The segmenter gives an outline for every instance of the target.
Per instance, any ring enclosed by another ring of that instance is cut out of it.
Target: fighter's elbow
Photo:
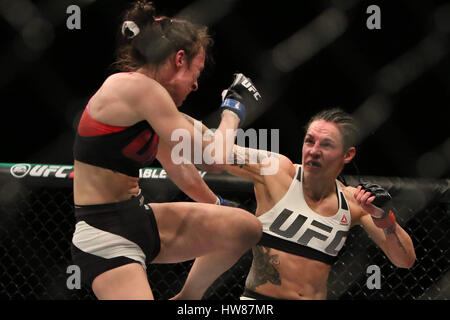
[[[415,263],[416,257],[414,254],[413,256],[408,259],[406,263],[404,268],[405,268],[409,269],[413,267]]]
[[[414,266],[416,258],[415,255],[411,255],[404,259],[403,259],[400,261],[395,262],[394,265],[399,268],[410,269]]]

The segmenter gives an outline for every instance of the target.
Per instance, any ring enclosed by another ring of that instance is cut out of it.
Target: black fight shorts
[[[90,288],[94,279],[102,273],[117,267],[131,263],[140,263],[146,271],[146,266],[157,256],[160,250],[160,238],[154,214],[150,206],[144,203],[144,196],[140,195],[122,202],[97,205],[75,206],[75,213],[76,223],[71,245],[71,250],[73,263],[79,267],[81,272],[81,282]]]
[[[283,300],[277,298],[271,297],[257,293],[249,289],[245,288],[243,293],[240,298],[240,300]]]

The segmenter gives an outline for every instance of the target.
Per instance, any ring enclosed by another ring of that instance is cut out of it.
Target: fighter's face
[[[345,164],[349,162],[354,155],[349,155],[348,150],[344,150],[342,136],[336,124],[322,120],[317,120],[312,122],[308,129],[304,139],[302,151],[302,163],[304,172],[309,174],[322,176],[337,177]]]
[[[205,60],[205,52],[203,48],[201,48],[198,53],[189,64],[185,55],[181,54],[177,54],[176,61],[176,71],[171,81],[171,94],[177,107],[181,106],[181,105],[190,93],[198,89],[198,79],[201,73],[204,68]]]

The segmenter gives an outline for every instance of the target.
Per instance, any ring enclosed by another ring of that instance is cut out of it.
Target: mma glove
[[[220,195],[216,195],[217,197],[216,203],[215,203],[216,205],[229,206],[229,205],[226,200],[223,199]]]
[[[243,123],[246,117],[247,109],[253,110],[258,104],[261,104],[262,98],[260,94],[256,88],[253,84],[250,78],[248,78],[241,73],[235,73],[233,82],[230,87],[222,92],[222,101],[221,108],[222,112],[225,110],[229,110],[235,113],[239,118],[241,123]]]
[[[396,220],[394,215],[392,211],[387,209],[390,205],[392,198],[388,191],[384,189],[380,186],[376,184],[364,182],[359,184],[366,192],[370,192],[372,196],[376,196],[372,204],[376,209],[376,214],[372,213],[371,212],[371,216],[376,226],[383,229],[390,227],[396,224]]]
[[[235,201],[229,200],[230,199],[225,199],[218,195],[215,196],[217,196],[217,200],[215,204],[218,205],[227,206],[231,207],[240,208],[241,206],[241,204]]]

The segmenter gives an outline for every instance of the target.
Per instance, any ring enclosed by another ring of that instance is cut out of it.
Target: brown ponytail
[[[160,17],[156,16],[156,11],[152,3],[145,0],[140,0],[133,3],[130,8],[125,12],[119,29],[118,44],[114,66],[119,71],[134,71],[145,65],[161,65],[171,55],[179,50],[184,50],[189,64],[197,54],[202,46],[205,50],[207,56],[213,43],[212,39],[208,33],[207,27],[198,25],[182,19],[174,19],[164,16]]]

